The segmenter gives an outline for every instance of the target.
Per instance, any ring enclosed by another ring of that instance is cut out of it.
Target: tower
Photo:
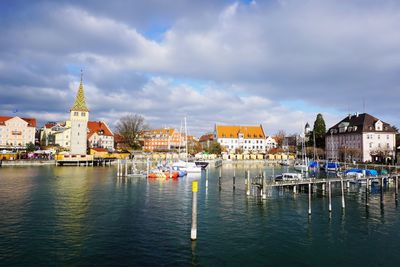
[[[87,145],[87,128],[89,117],[89,111],[86,104],[85,99],[82,78],[82,73],[81,75],[81,79],[79,87],[74,104],[70,110],[71,132],[70,136],[71,138],[70,142],[71,148],[70,150],[71,154],[80,155],[86,155]]]

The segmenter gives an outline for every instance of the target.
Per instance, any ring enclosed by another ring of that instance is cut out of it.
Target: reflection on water
[[[312,216],[308,216],[308,194],[280,188],[267,191],[267,200],[246,196],[244,176],[246,170],[250,170],[251,176],[266,171],[268,176],[281,173],[287,169],[260,163],[255,164],[234,163],[223,166],[221,192],[218,183],[218,170],[210,168],[208,186],[205,186],[205,174],[177,179],[116,178],[115,168],[69,167],[0,168],[0,262],[2,266],[47,266],[102,265],[117,266],[121,265],[152,266],[164,265],[179,266],[213,266],[217,265],[256,266],[291,266],[295,265],[324,266],[350,265],[359,266],[396,266],[400,257],[396,252],[400,223],[393,187],[385,187],[382,193],[380,187],[372,187],[370,193],[366,194],[365,186],[351,184],[345,192],[346,208],[342,211],[340,185],[332,188],[332,213],[328,212],[327,194],[318,190],[312,197]],[[191,182],[199,179],[198,206],[198,241],[190,242],[191,209],[192,197]],[[358,256],[366,253],[370,254],[368,259]],[[234,174],[236,178],[235,191],[232,184]]]

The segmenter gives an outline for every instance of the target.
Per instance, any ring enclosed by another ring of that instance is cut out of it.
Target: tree
[[[326,127],[325,122],[323,118],[322,114],[318,113],[316,119],[314,123],[313,133],[315,136],[315,146],[318,148],[325,148],[325,141]]]
[[[279,148],[283,148],[282,147],[286,134],[284,130],[280,130],[274,135],[273,139],[274,138],[277,143],[277,147]]]
[[[139,140],[139,137],[142,131],[146,130],[148,127],[145,123],[145,119],[141,115],[135,114],[131,114],[121,117],[116,126],[116,130],[119,135],[121,136],[124,141],[126,145],[133,149],[140,149],[141,147]]]
[[[31,152],[35,151],[35,146],[32,142],[28,142],[30,143],[26,144],[26,152]]]
[[[214,154],[220,155],[222,151],[222,148],[219,142],[215,141],[210,145],[209,152],[209,153]]]

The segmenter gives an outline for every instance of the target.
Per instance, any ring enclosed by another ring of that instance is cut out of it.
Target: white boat
[[[188,162],[180,160],[172,164],[172,168],[176,170],[180,170],[185,171],[189,174],[190,173],[201,173],[202,168],[199,166],[198,166],[193,162]]]
[[[308,165],[299,163],[297,163],[294,165],[294,169],[301,172],[307,172],[308,170]]]
[[[298,180],[302,179],[302,175],[298,173],[282,173],[282,175],[279,175],[275,177],[275,181],[283,181]]]

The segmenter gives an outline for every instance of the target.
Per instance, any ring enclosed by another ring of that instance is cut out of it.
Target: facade
[[[185,136],[174,129],[170,128],[163,128],[159,129],[156,129],[143,132],[144,139],[144,143],[143,150],[148,151],[167,151],[181,148],[185,147]]]
[[[277,148],[277,143],[273,137],[269,136],[268,136],[265,141],[266,152],[267,151],[269,151],[271,149]]]
[[[394,159],[396,146],[396,131],[388,124],[366,113],[360,114],[357,113],[353,115],[350,115],[329,129],[325,137],[327,158],[334,160],[352,160],[365,162],[380,161],[389,161]]]
[[[45,124],[40,133],[40,142],[42,146],[58,146],[65,149],[66,150],[70,150],[70,144],[71,128],[70,121],[65,121],[67,122],[50,122]]]
[[[102,148],[106,149],[110,151],[114,150],[114,135],[110,129],[105,122],[98,121],[89,121],[88,124],[88,132],[87,137],[88,143],[90,148]]]
[[[259,152],[263,153],[266,152],[266,139],[264,131],[261,125],[257,126],[240,126],[220,125],[216,125],[215,130],[214,137],[217,142],[229,152],[233,153],[237,150],[252,152]]]
[[[203,135],[199,138],[199,142],[203,149],[209,149],[211,145],[214,141],[214,133],[209,133],[204,135]]]
[[[74,155],[86,155],[87,151],[87,129],[89,118],[89,110],[87,107],[84,95],[83,84],[81,79],[80,85],[76,97],[75,102],[70,111],[71,134],[70,135],[70,153]]]
[[[26,145],[30,143],[35,144],[36,123],[36,119],[32,118],[21,118],[17,116],[13,117],[4,116],[0,116],[0,148],[18,149],[22,149],[26,148]]]

